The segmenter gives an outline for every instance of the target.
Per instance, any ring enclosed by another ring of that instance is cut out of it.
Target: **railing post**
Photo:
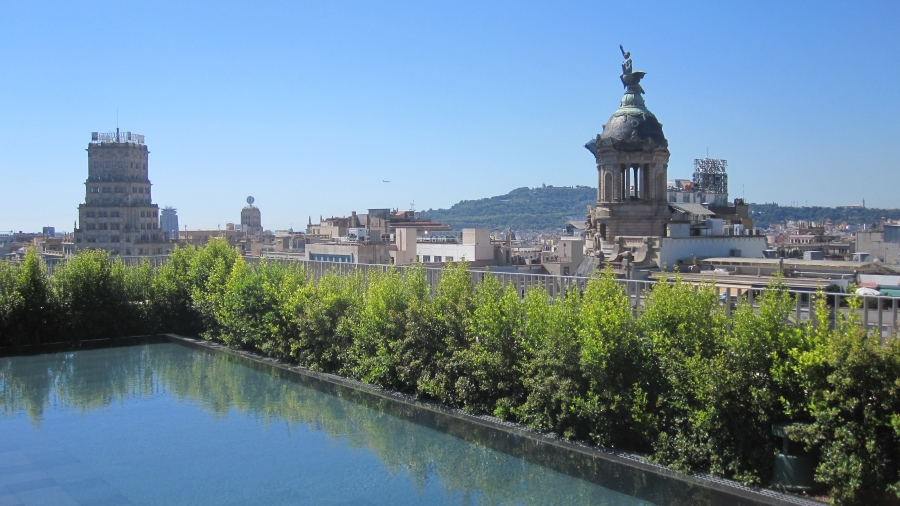
[[[732,316],[731,305],[731,298],[732,288],[728,286],[725,290],[725,308],[726,316],[730,318]]]
[[[900,298],[894,297],[892,303],[892,330],[891,334],[895,337],[900,335],[900,332],[898,332],[898,303],[900,303]]]
[[[864,295],[863,300],[863,308],[864,316],[863,320],[864,328],[865,333],[868,334],[869,330],[869,318],[868,301],[868,297]]]
[[[809,318],[812,323],[813,327],[817,327],[818,323],[817,315],[815,309],[815,304],[818,300],[818,294],[815,294],[816,300],[813,300],[813,295],[810,296],[809,307]]]

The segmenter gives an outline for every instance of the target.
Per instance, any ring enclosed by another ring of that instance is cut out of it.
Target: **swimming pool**
[[[0,358],[0,504],[108,505],[297,504],[585,504],[634,505],[657,504],[738,504],[738,500],[698,486],[553,446],[437,409],[429,409],[231,354],[167,343],[105,349]]]

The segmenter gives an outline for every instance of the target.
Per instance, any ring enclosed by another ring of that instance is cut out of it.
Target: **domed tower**
[[[603,131],[584,146],[594,155],[598,172],[598,191],[597,208],[588,207],[587,222],[588,250],[597,257],[603,249],[607,254],[625,237],[665,236],[666,224],[670,219],[666,193],[667,169],[670,154],[661,124],[653,113],[646,107],[640,82],[646,72],[632,70],[630,54],[622,49],[624,60],[620,78],[625,89],[620,105],[603,127]]]
[[[257,235],[262,232],[261,219],[261,213],[258,207],[252,205],[255,201],[254,197],[248,196],[246,200],[247,204],[241,211],[241,225],[246,227],[245,232],[251,235]]]

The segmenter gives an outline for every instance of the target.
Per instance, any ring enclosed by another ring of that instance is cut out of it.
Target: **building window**
[[[98,242],[104,243],[108,242],[108,236],[104,235],[100,235],[98,238]]]
[[[100,193],[100,188],[98,187],[89,187],[89,192],[92,193]]]
[[[423,263],[427,263],[431,262],[431,256],[429,255],[423,255]]]
[[[446,262],[451,263],[449,262],[453,262],[453,257],[451,256],[447,256],[446,258]]]
[[[120,236],[111,236],[110,241],[111,242],[115,243],[119,243],[120,241]]]
[[[440,256],[435,256],[434,259],[435,262],[442,262],[442,257]]]

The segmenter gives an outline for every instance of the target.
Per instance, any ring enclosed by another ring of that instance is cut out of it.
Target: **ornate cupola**
[[[625,89],[620,105],[603,127],[602,132],[584,146],[594,155],[598,172],[598,191],[597,208],[589,207],[587,218],[588,249],[598,257],[601,250],[611,250],[619,237],[632,237],[663,236],[670,216],[666,194],[667,166],[669,159],[668,144],[663,133],[662,125],[653,113],[646,107],[640,82],[647,73],[633,70],[630,54],[620,46],[624,59],[620,78]]]

